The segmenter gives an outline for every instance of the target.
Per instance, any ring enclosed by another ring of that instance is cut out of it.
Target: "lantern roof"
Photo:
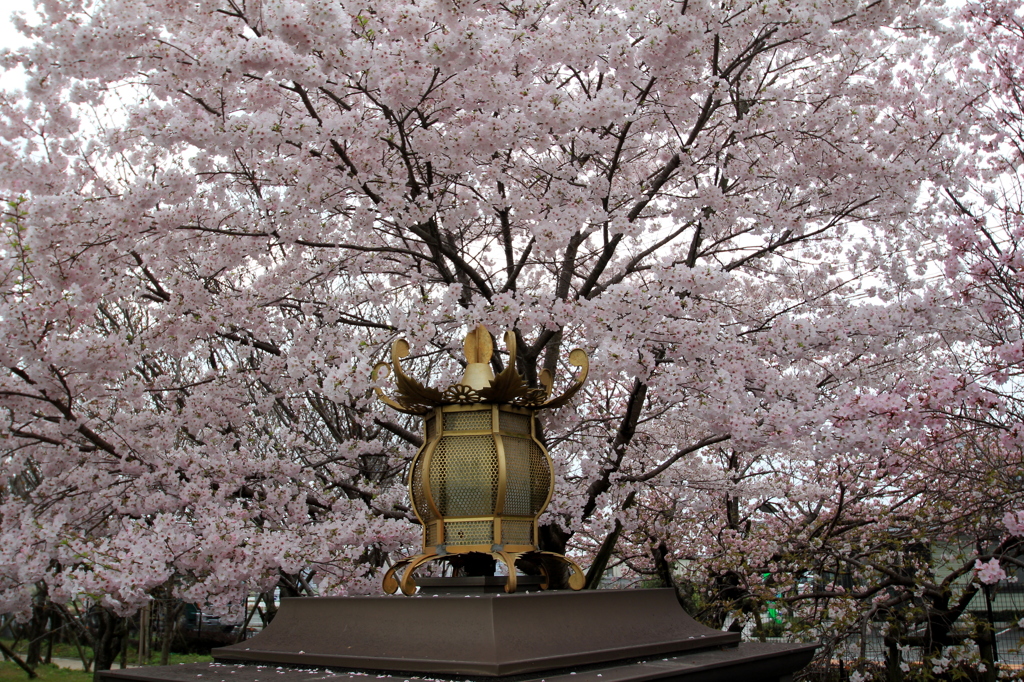
[[[542,388],[531,388],[516,370],[517,345],[515,332],[507,331],[504,336],[509,359],[503,371],[494,376],[490,365],[493,352],[493,341],[485,326],[481,324],[467,334],[463,344],[466,361],[466,370],[461,380],[441,389],[428,386],[405,374],[400,360],[409,356],[410,346],[404,338],[396,340],[391,347],[391,363],[381,362],[374,367],[372,377],[375,382],[393,371],[397,394],[393,397],[386,395],[381,388],[375,387],[378,398],[393,409],[409,414],[423,414],[435,407],[456,404],[468,405],[476,403],[509,404],[535,409],[557,408],[567,403],[579,390],[585,382],[589,369],[589,359],[582,349],[576,348],[569,354],[569,363],[581,369],[572,385],[557,398],[550,398],[553,386],[553,374],[545,368],[537,376]]]

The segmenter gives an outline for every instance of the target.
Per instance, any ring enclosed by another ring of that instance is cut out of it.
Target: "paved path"
[[[81,660],[76,658],[63,658],[51,657],[51,663],[59,667],[74,670],[84,670],[83,665]]]
[[[83,665],[81,660],[76,658],[60,658],[54,657],[50,659],[53,664],[61,668],[76,670],[84,670]],[[115,663],[112,669],[120,669],[119,664]],[[140,667],[136,665],[130,664],[126,667],[131,668]]]

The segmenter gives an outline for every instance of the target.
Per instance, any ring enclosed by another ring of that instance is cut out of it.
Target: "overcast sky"
[[[27,42],[21,34],[15,30],[10,19],[12,13],[20,11],[33,11],[34,0],[2,0],[3,7],[0,11],[0,47],[9,48],[21,46]],[[19,87],[23,82],[23,76],[19,73],[0,72],[0,87],[4,88]]]

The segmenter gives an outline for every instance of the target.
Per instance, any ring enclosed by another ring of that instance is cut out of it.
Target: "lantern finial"
[[[493,354],[493,345],[490,334],[483,325],[479,325],[476,329],[468,333],[464,341],[464,349],[467,365],[462,379],[460,383],[476,391],[489,387],[494,378],[494,374],[490,367],[490,361]]]

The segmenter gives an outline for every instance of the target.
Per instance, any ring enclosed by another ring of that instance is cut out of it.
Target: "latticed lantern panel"
[[[410,477],[410,494],[414,504],[415,511],[420,519],[424,524],[428,523],[436,518],[428,502],[426,492],[424,486],[424,478],[423,473],[425,465],[425,459],[420,455],[414,462],[411,476]]]
[[[526,520],[516,520],[507,518],[502,520],[501,533],[501,544],[506,545],[534,545],[534,537],[533,530],[534,524],[532,519]]]
[[[536,516],[543,512],[548,503],[552,490],[552,481],[551,462],[543,451],[535,442],[531,441],[530,454],[530,466],[531,514]]]
[[[516,434],[531,434],[531,424],[532,418],[530,415],[514,413],[503,410],[499,412],[499,427],[500,431]]]
[[[490,409],[467,412],[449,412],[444,414],[444,430],[449,431],[492,431],[492,411]]]
[[[507,478],[503,513],[516,516],[535,515],[539,513],[549,491],[549,472],[546,459],[537,444],[529,438],[517,438],[506,436],[502,440],[505,454]]]
[[[505,497],[503,513],[511,515],[522,516],[531,515],[530,505],[531,497],[529,467],[529,454],[530,446],[534,444],[528,439],[520,438],[504,437],[503,442],[506,464],[506,478]]]
[[[453,436],[442,435],[435,448],[429,462],[429,478],[430,492],[437,509],[442,517],[488,516],[494,514],[498,487],[498,460],[494,437],[489,435]]]
[[[489,520],[459,521],[444,521],[445,545],[455,547],[462,545],[493,545],[493,521]]]
[[[424,534],[424,545],[427,547],[435,546],[441,543],[441,539],[438,532],[438,523],[431,522],[431,523],[426,524]]]

